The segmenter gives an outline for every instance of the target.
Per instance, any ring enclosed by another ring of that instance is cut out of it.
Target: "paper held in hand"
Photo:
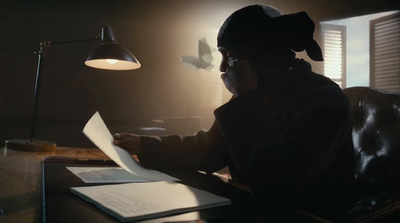
[[[144,168],[139,165],[127,151],[113,144],[113,138],[111,134],[100,115],[99,112],[96,112],[87,123],[83,129],[83,133],[100,149],[116,163],[124,169],[129,172],[133,174],[142,178],[151,180],[156,181],[178,181],[178,179],[158,171],[153,170]]]
[[[157,182],[149,182],[118,184],[82,187],[72,187],[70,191],[88,202],[93,204],[102,210],[123,222],[140,220],[159,217],[203,209],[231,204],[231,200],[211,193],[174,182],[178,179],[157,171],[142,168],[132,157],[129,153],[113,144],[113,138],[97,111],[86,125],[83,131],[86,136],[116,163],[129,172],[140,177],[153,180]]]

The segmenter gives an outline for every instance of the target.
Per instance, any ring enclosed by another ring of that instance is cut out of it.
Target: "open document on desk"
[[[178,179],[158,171],[144,168],[139,165],[127,151],[113,144],[113,138],[111,134],[100,115],[99,112],[96,112],[87,123],[83,129],[83,133],[100,149],[116,163],[125,170],[134,175],[142,181],[178,181]],[[83,169],[75,170],[77,172],[85,170]]]
[[[71,187],[71,192],[86,201],[93,204],[100,209],[123,222],[140,220],[160,217],[208,208],[221,206],[231,204],[231,200],[212,193],[174,182],[176,178],[157,171],[142,168],[132,157],[128,152],[112,144],[114,139],[97,111],[84,127],[83,133],[97,146],[116,163],[124,169],[134,175],[142,178],[151,180],[151,182],[130,183],[120,184],[114,184],[95,186]]]
[[[231,200],[205,191],[174,182],[159,181],[159,182],[130,183],[124,184],[83,187],[72,187],[71,191],[86,201],[93,204],[102,210],[123,222],[131,221],[135,221],[166,216],[176,214],[231,204]]]
[[[154,181],[152,180],[146,179],[139,176],[133,174],[120,167],[83,167],[67,166],[66,168],[76,176],[80,178],[84,183],[116,183],[145,182]]]

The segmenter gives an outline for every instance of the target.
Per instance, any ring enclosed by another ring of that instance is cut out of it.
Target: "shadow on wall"
[[[197,114],[197,92],[189,93],[184,92],[197,83],[188,81],[180,59],[182,53],[176,50],[177,36],[181,34],[182,17],[188,16],[188,3],[181,4],[177,1],[152,1],[152,4],[139,1],[109,1],[67,2],[44,1],[26,2],[9,1],[0,3],[0,23],[9,34],[0,37],[5,44],[0,53],[1,58],[8,58],[0,61],[0,81],[7,84],[0,88],[1,99],[0,104],[0,140],[29,138],[33,103],[33,97],[37,59],[34,52],[39,50],[39,43],[45,41],[65,41],[88,38],[94,38],[102,26],[111,26],[119,44],[132,51],[142,64],[142,68],[138,70],[118,72],[89,68],[82,63],[97,43],[81,43],[51,46],[46,52],[42,69],[42,80],[38,110],[36,134],[36,139],[55,141],[60,146],[69,146],[92,147],[91,143],[82,133],[83,127],[95,111],[100,111],[111,131],[160,134],[165,133],[191,134],[200,128],[200,124],[193,124],[190,117]],[[163,125],[169,126],[163,131],[141,131],[139,127],[145,127],[154,119],[159,119],[159,117],[180,117],[176,127],[171,126],[175,119],[166,119]],[[181,27],[176,31],[170,27]],[[175,10],[164,10],[171,7]],[[149,11],[155,12],[149,16]]]
[[[0,1],[0,24],[5,32],[0,37],[2,44],[0,54],[0,81],[3,85],[0,89],[0,140],[28,138],[32,113],[33,97],[37,58],[34,52],[38,50],[40,42],[71,40],[95,37],[103,26],[111,26],[119,44],[132,52],[143,65],[139,70],[115,72],[86,67],[83,62],[96,45],[95,43],[83,43],[51,47],[47,50],[43,68],[41,92],[37,122],[37,139],[55,141],[60,146],[94,147],[82,133],[83,126],[95,112],[99,111],[111,132],[129,132],[160,135],[174,133],[183,135],[192,134],[200,128],[213,122],[213,108],[203,96],[209,87],[202,84],[201,77],[181,65],[182,55],[190,55],[197,52],[197,40],[204,35],[204,30],[217,30],[228,15],[235,10],[249,4],[264,3],[274,5],[285,13],[304,10],[318,22],[316,15],[324,16],[343,11],[349,12],[354,9],[371,11],[386,7],[388,1],[382,0],[366,9],[365,2],[331,2],[324,6],[320,0],[309,4],[296,5],[288,0],[257,1],[253,0],[240,1],[224,0],[219,1],[209,0],[196,1],[164,0],[141,1],[135,0],[59,1],[51,0],[29,1],[18,1]],[[157,125],[151,121],[165,116],[164,122]],[[140,127],[159,127],[150,131]],[[361,3],[364,7],[354,7]],[[208,39],[210,43],[216,40]]]

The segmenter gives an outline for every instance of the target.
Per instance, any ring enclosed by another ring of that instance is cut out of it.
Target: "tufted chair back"
[[[343,90],[351,102],[353,117],[353,139],[355,156],[357,165],[355,174],[359,187],[358,191],[362,194],[369,194],[373,192],[385,191],[395,189],[400,190],[400,94],[391,93],[367,87],[352,87]]]

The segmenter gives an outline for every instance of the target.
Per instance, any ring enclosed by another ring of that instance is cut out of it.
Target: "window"
[[[330,25],[328,24],[323,26],[323,39],[324,71],[324,75],[330,78],[335,82],[342,88],[346,88],[346,41],[346,26],[334,25]]]
[[[322,45],[324,56],[324,74],[340,85],[343,88],[355,86],[368,86],[392,92],[400,92],[400,11],[393,11],[342,19],[338,20],[321,22]]]
[[[371,87],[393,92],[400,92],[400,12],[376,19],[370,21],[370,61],[370,83]]]

